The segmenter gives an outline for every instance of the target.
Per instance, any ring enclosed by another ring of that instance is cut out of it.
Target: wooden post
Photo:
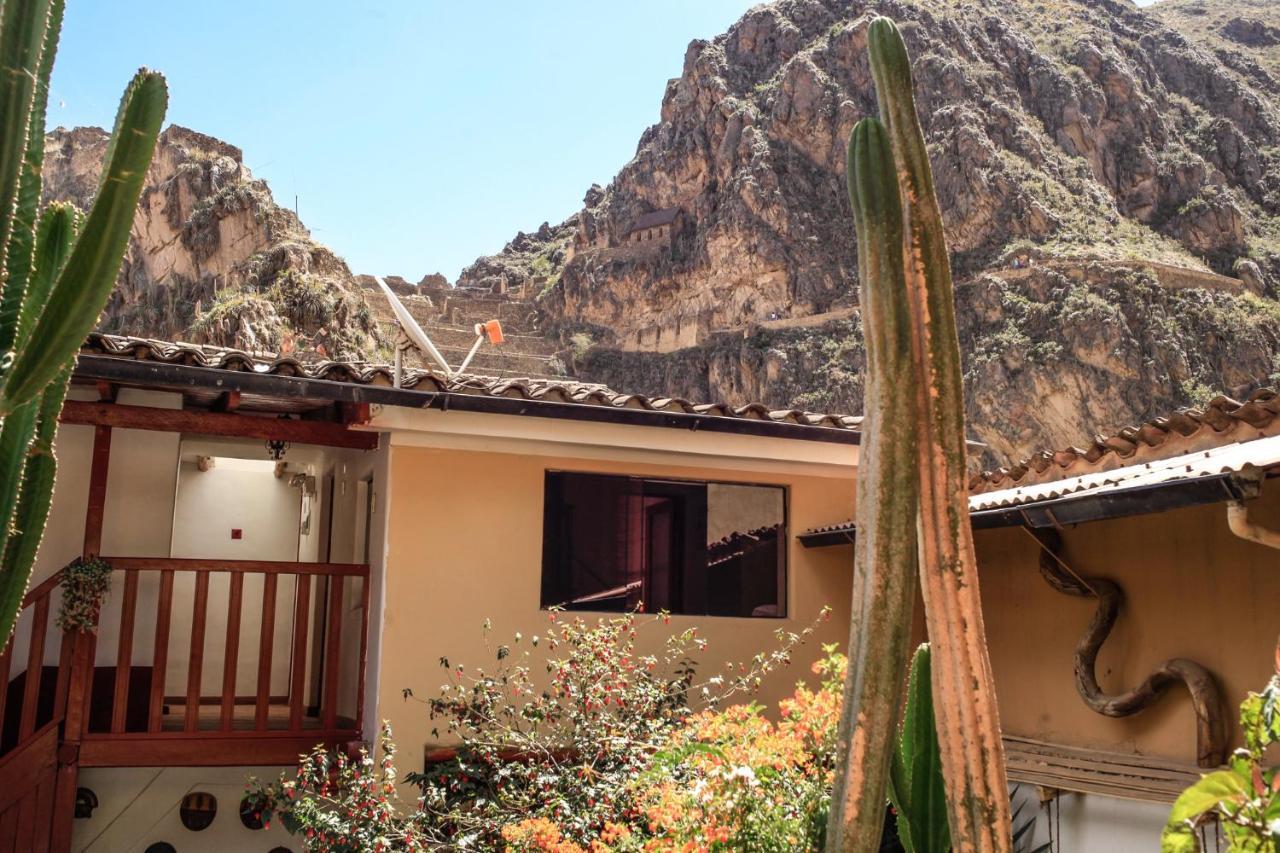
[[[270,684],[274,644],[274,631],[276,611],[277,574],[266,574],[264,578],[260,628],[257,690],[255,702],[255,730],[263,731],[267,730],[270,692]]]
[[[289,720],[288,727],[290,731],[301,731],[304,706],[305,675],[307,662],[306,643],[308,628],[308,611],[311,576],[299,574],[296,579],[295,606],[289,699]]]
[[[199,712],[202,681],[202,672],[207,614],[209,579],[209,571],[198,571],[196,577],[188,666],[188,680],[186,698],[186,711],[184,729],[188,734],[198,730]]]
[[[127,571],[125,575],[124,594],[121,605],[120,630],[117,650],[113,696],[111,731],[115,733],[125,732],[131,671],[132,651],[138,583],[138,571]]]
[[[226,635],[223,660],[223,678],[220,729],[224,731],[231,731],[233,722],[237,674],[242,599],[244,575],[240,573],[235,573],[230,576],[230,588],[227,614]]]
[[[70,849],[77,787],[80,745],[87,725],[88,711],[96,652],[95,634],[71,630],[64,634],[63,643],[72,647],[70,654],[71,670],[68,682],[63,730],[57,756],[58,763],[50,844],[50,853],[67,853]],[[82,555],[86,558],[98,556],[101,552],[102,532],[110,459],[112,427],[100,425],[95,428]]]
[[[167,656],[169,639],[174,581],[174,571],[164,569],[160,574],[160,582],[157,603],[157,611],[153,652],[153,661],[148,712],[148,732],[158,732],[162,730],[164,707],[164,694],[167,670]]]
[[[329,589],[325,651],[322,666],[322,682],[323,686],[322,707],[322,729],[327,732],[335,730],[336,725],[337,707],[339,694],[338,690],[341,665],[341,634],[343,610],[343,591],[345,578],[341,576],[333,576],[328,579]]]

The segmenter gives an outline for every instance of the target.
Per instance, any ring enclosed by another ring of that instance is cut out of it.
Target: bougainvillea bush
[[[588,619],[552,612],[546,633],[490,646],[494,668],[476,671],[442,658],[446,679],[438,695],[423,701],[439,739],[459,746],[431,757],[427,771],[406,776],[423,791],[415,809],[396,802],[389,731],[379,761],[367,755],[352,759],[316,751],[303,762],[296,776],[268,785],[252,784],[250,793],[267,819],[277,816],[314,851],[451,848],[567,851],[745,849],[733,841],[743,832],[772,841],[748,849],[791,850],[801,848],[823,822],[814,811],[826,806],[820,791],[829,781],[839,663],[831,654],[821,663],[824,685],[816,694],[803,687],[782,707],[783,722],[770,723],[757,705],[727,705],[750,697],[768,673],[790,662],[795,649],[813,633],[814,625],[798,633],[779,631],[777,648],[710,674],[699,673],[695,662],[707,646],[694,627],[672,633],[667,614]]]

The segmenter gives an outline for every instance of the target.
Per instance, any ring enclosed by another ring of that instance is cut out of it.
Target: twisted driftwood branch
[[[1060,533],[1051,529],[1031,531],[1041,545],[1039,562],[1040,574],[1058,592],[1073,596],[1098,598],[1098,606],[1088,627],[1076,647],[1074,667],[1077,690],[1089,708],[1102,715],[1119,718],[1135,714],[1154,704],[1164,690],[1175,682],[1182,682],[1188,688],[1197,722],[1197,760],[1200,767],[1214,767],[1224,763],[1226,751],[1226,732],[1222,696],[1216,680],[1210,671],[1196,662],[1182,658],[1170,658],[1135,688],[1119,694],[1106,694],[1100,686],[1096,674],[1097,657],[1117,618],[1124,596],[1119,586],[1110,580],[1094,577],[1079,577],[1068,572],[1059,558],[1062,546]]]

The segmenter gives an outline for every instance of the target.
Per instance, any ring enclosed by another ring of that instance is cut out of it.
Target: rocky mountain
[[[1077,441],[1095,428],[1113,429],[1223,391],[1241,394],[1275,378],[1280,350],[1280,39],[1272,0],[1167,0],[1145,10],[1122,0],[780,0],[751,9],[724,35],[689,45],[682,74],[665,87],[659,121],[642,135],[635,155],[606,187],[592,187],[574,219],[513,240],[501,254],[477,261],[464,279],[542,282],[539,304],[543,332],[595,343],[570,365],[581,378],[642,392],[857,412],[864,366],[857,303],[855,244],[844,186],[845,141],[855,121],[877,110],[866,55],[866,29],[872,14],[886,14],[900,22],[914,58],[917,94],[953,252],[972,432],[998,459]]]
[[[1184,34],[1248,82],[1265,92],[1277,94],[1276,84],[1280,77],[1280,22],[1280,7],[1272,0],[1233,0],[1229,2],[1208,2],[1204,0],[1164,0],[1150,9],[1151,13]]]
[[[99,324],[104,331],[280,353],[360,360],[388,353],[363,291],[342,259],[314,241],[293,212],[276,205],[265,182],[255,179],[243,162],[242,152],[230,144],[176,125],[162,132],[134,222],[130,243],[115,292]],[[68,130],[60,128],[46,135],[44,199],[71,200],[86,209],[96,191],[109,134],[98,128],[85,127]]]

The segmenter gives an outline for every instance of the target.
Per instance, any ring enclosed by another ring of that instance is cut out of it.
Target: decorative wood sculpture
[[[1102,715],[1113,717],[1131,716],[1153,705],[1167,688],[1179,682],[1183,683],[1189,691],[1197,721],[1197,761],[1201,767],[1217,767],[1226,760],[1226,726],[1223,701],[1217,681],[1209,670],[1193,661],[1181,657],[1167,660],[1135,688],[1118,694],[1106,694],[1100,686],[1096,674],[1097,655],[1114,626],[1124,599],[1123,591],[1112,581],[1098,577],[1081,577],[1067,571],[1061,559],[1062,538],[1055,529],[1032,531],[1041,545],[1039,563],[1040,573],[1049,585],[1062,594],[1098,599],[1098,608],[1076,648],[1074,667],[1077,690],[1089,708]]]

